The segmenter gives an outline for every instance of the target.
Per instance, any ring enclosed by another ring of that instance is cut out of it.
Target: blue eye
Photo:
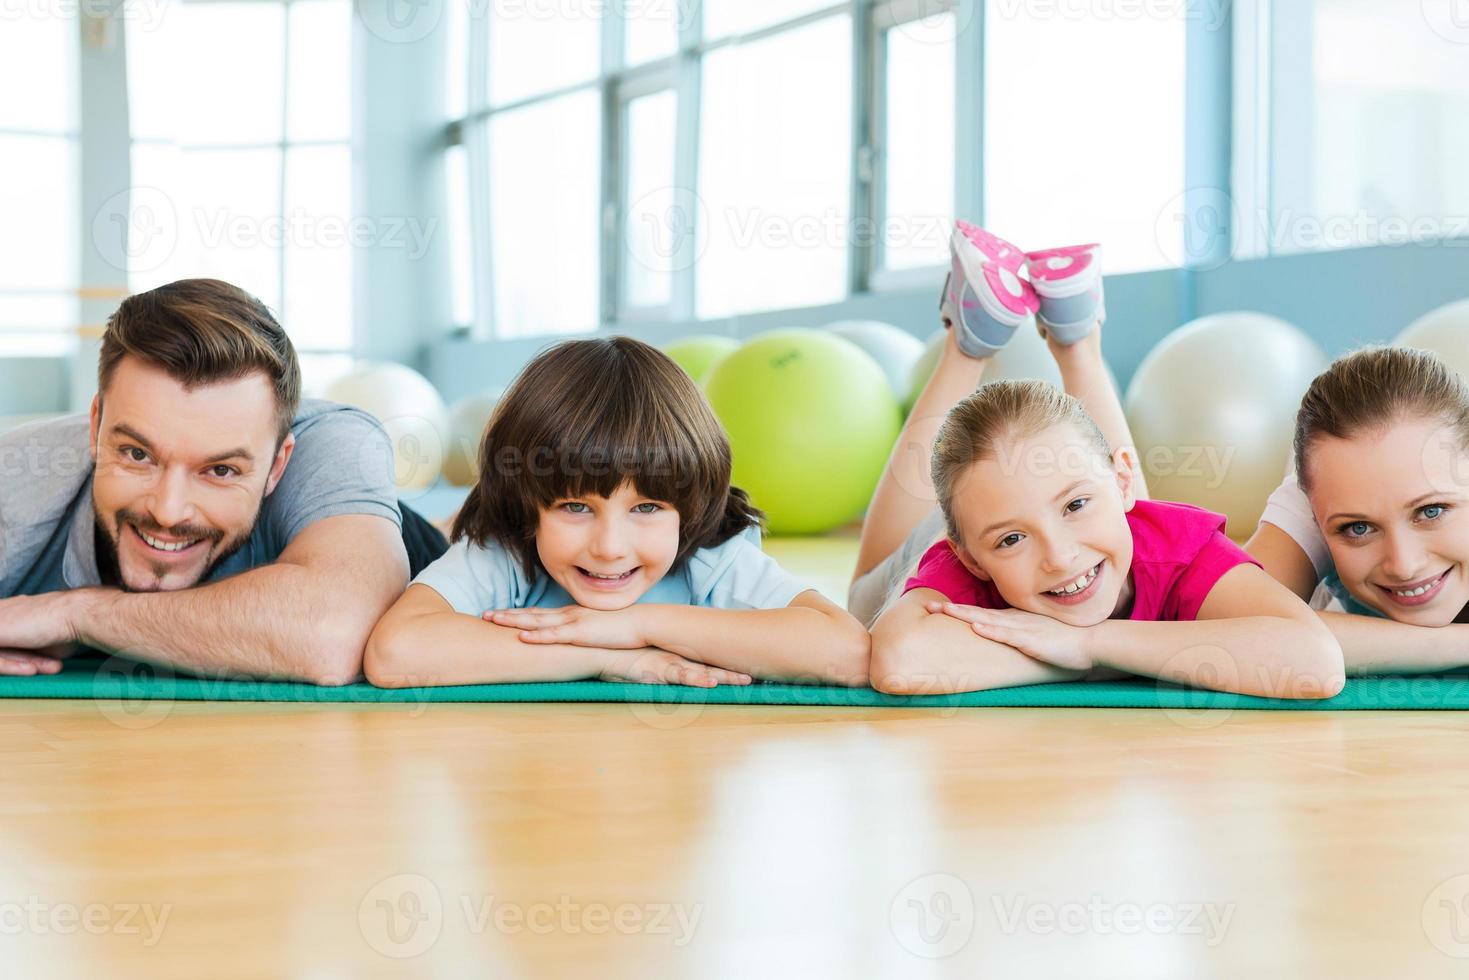
[[[561,509],[570,513],[581,514],[591,512],[587,504],[576,501],[569,501],[561,504]]]
[[[661,506],[655,503],[642,503],[634,507],[635,512],[641,514],[651,514],[663,510]]]
[[[1434,521],[1440,518],[1448,509],[1447,505],[1437,504],[1431,504],[1420,508],[1419,513],[1423,518],[1429,521]]]
[[[1351,539],[1359,538],[1369,533],[1371,529],[1371,525],[1366,522],[1361,521],[1357,521],[1342,525],[1339,529],[1339,533],[1344,537]]]

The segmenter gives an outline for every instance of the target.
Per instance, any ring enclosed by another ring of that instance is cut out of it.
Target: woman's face
[[[1407,419],[1345,439],[1319,437],[1309,446],[1306,461],[1309,502],[1330,549],[1339,578],[1355,599],[1396,621],[1422,626],[1442,626],[1454,621],[1469,600],[1469,461],[1457,432],[1438,419]]]

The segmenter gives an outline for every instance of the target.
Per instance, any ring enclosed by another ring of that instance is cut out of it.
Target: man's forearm
[[[260,677],[334,684],[351,682],[361,671],[361,652],[377,615],[362,608],[362,595],[349,595],[347,583],[324,584],[322,572],[279,562],[201,587],[169,592],[128,593],[106,588],[83,589],[66,595],[73,605],[71,617],[79,642],[102,650],[207,675]]]

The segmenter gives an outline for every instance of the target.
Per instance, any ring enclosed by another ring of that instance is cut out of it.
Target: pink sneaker
[[[957,220],[950,240],[951,268],[940,302],[940,313],[953,325],[960,350],[971,357],[982,358],[991,356],[1003,348],[1017,329],[1034,315],[1041,305],[1034,288],[1020,276],[1026,255],[1013,245],[968,222]]]
[[[1048,334],[1063,345],[1074,344],[1090,334],[1105,317],[1103,286],[1100,264],[1100,245],[1088,244],[1032,252],[1027,254],[1027,269],[1039,302],[1037,318]]]

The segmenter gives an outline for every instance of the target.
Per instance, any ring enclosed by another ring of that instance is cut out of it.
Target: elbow
[[[820,678],[821,682],[830,685],[848,687],[862,687],[868,684],[872,637],[853,617],[845,616],[832,640],[828,663]]]
[[[1346,679],[1343,653],[1339,642],[1329,629],[1315,614],[1291,621],[1295,628],[1282,635],[1282,648],[1291,650],[1289,673],[1282,684],[1263,683],[1260,690],[1244,692],[1260,696],[1304,700],[1327,699],[1340,694],[1345,687]]]
[[[875,630],[871,636],[869,673],[871,686],[880,693],[901,696],[929,693],[926,684],[921,684],[908,666],[910,659],[905,648],[904,638]]]
[[[402,650],[401,631],[384,621],[373,632],[366,645],[363,658],[363,668],[368,682],[379,688],[391,689],[411,687],[413,679],[405,667]]]
[[[324,622],[315,632],[314,639],[306,652],[307,660],[298,671],[307,682],[324,687],[340,687],[356,682],[363,674],[364,648],[368,634],[359,624],[336,622]]]
[[[1317,617],[1311,616],[1309,641],[1303,647],[1311,667],[1307,673],[1305,682],[1301,685],[1303,698],[1333,698],[1344,690],[1346,682],[1344,655],[1339,642],[1326,625]]]

